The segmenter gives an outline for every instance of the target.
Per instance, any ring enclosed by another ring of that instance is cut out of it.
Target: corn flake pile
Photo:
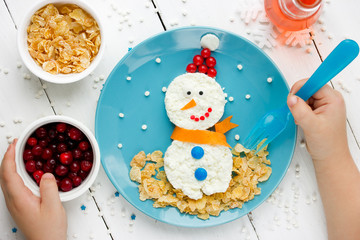
[[[93,17],[76,5],[68,4],[57,7],[50,3],[36,12],[31,18],[31,22],[27,29],[28,36],[27,39],[29,52],[32,58],[47,72],[54,74],[61,74],[78,73],[84,71],[90,64],[97,54],[101,44],[100,30],[97,23]]]
[[[205,220],[211,216],[218,216],[221,211],[225,211],[236,208],[242,208],[243,203],[253,199],[255,195],[261,194],[261,189],[257,187],[258,183],[268,180],[273,170],[268,165],[272,164],[267,158],[268,153],[265,148],[255,155],[255,150],[251,151],[244,148],[241,144],[237,144],[232,150],[233,156],[233,176],[230,182],[229,187],[225,193],[216,193],[208,196],[204,195],[201,199],[195,200],[189,198],[179,189],[174,189],[172,185],[168,182],[164,171],[159,169],[164,166],[163,155],[162,151],[154,151],[153,153],[145,155],[144,151],[139,152],[131,161],[130,180],[140,183],[138,184],[141,202],[151,198],[154,202],[153,207],[158,208],[169,206],[177,207],[181,213],[187,213],[193,215],[197,215],[198,218]]]

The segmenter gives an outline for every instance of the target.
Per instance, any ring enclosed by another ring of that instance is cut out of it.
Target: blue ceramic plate
[[[211,55],[216,58],[217,62],[216,68],[218,72],[216,79],[221,86],[225,88],[224,92],[233,97],[235,101],[226,103],[224,118],[233,114],[232,121],[240,126],[227,133],[228,143],[232,146],[236,145],[235,135],[239,133],[242,142],[256,122],[268,111],[283,105],[286,101],[289,89],[280,71],[265,53],[249,41],[237,35],[218,29],[203,27],[188,27],[165,32],[146,40],[135,47],[118,63],[109,76],[99,98],[96,115],[96,135],[101,151],[101,161],[106,172],[112,183],[125,199],[142,212],[153,218],[166,223],[186,227],[205,227],[219,225],[240,218],[260,205],[276,188],[284,176],[291,161],[295,145],[296,135],[295,125],[292,121],[283,133],[269,145],[269,149],[273,172],[268,181],[259,184],[262,193],[243,205],[243,209],[236,209],[223,212],[217,217],[212,217],[208,220],[201,220],[194,216],[183,214],[173,207],[161,208],[152,207],[153,202],[149,200],[144,202],[140,201],[137,185],[129,179],[130,162],[133,156],[143,149],[147,153],[157,150],[164,152],[171,143],[170,136],[173,130],[174,126],[169,120],[165,111],[163,86],[167,87],[172,80],[177,76],[185,73],[186,66],[192,62],[193,56],[200,53],[200,38],[207,33],[216,34],[220,40],[220,47]],[[270,85],[266,80],[269,76],[274,80]],[[237,68],[237,64],[242,64],[243,68],[240,72]],[[141,128],[144,123],[148,126],[146,132]],[[247,94],[252,95],[249,100],[244,99]],[[161,64],[155,61],[157,57],[161,58]],[[144,96],[145,91],[151,92],[148,97]],[[120,118],[118,113],[124,113],[124,117]],[[123,145],[122,149],[117,148],[119,143]],[[131,80],[126,80],[129,75]]]

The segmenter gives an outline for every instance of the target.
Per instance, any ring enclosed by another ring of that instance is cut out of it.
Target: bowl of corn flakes
[[[74,0],[69,1],[63,0],[54,0],[50,1],[42,1],[36,4],[25,16],[18,30],[17,42],[19,51],[21,58],[28,69],[34,74],[40,78],[49,82],[61,84],[76,82],[84,78],[92,72],[100,62],[104,52],[104,33],[99,14],[84,1]]]

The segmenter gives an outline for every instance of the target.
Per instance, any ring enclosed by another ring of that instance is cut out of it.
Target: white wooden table
[[[267,22],[262,9],[262,3],[257,0],[229,0],[225,1],[191,0],[90,0],[86,1],[102,13],[108,39],[104,59],[92,75],[77,83],[65,85],[56,85],[44,82],[30,73],[21,62],[16,47],[16,28],[27,9],[33,5],[35,1],[18,0],[0,0],[0,156],[4,154],[9,141],[18,136],[29,123],[43,116],[57,114],[67,115],[79,120],[93,130],[96,106],[101,87],[95,80],[102,75],[106,77],[129,48],[153,35],[179,26],[200,25],[222,28],[243,36],[257,43],[275,61],[287,80],[290,86],[298,80],[309,76],[336,45],[345,38],[351,38],[360,42],[360,16],[358,12],[360,4],[357,0],[324,1],[324,11],[318,22],[312,28],[312,42],[309,31],[305,31],[292,41],[290,33],[281,33],[273,30],[273,26]],[[247,216],[227,224],[205,229],[188,229],[171,226],[157,221],[141,213],[119,196],[102,169],[91,189],[76,200],[65,203],[68,219],[68,239],[186,239],[327,239],[324,213],[317,187],[312,162],[303,144],[303,133],[299,131],[298,142],[292,163],[284,179],[271,198]],[[345,96],[347,108],[348,137],[351,151],[358,167],[360,166],[360,113],[359,109],[360,77],[360,57],[330,83]],[[24,239],[20,232],[12,233],[16,226],[7,210],[2,195],[0,201],[0,240],[17,239]],[[134,225],[130,224],[130,217],[133,213],[137,216]],[[29,81],[23,77],[28,74],[32,77]],[[81,210],[83,204],[87,209]]]

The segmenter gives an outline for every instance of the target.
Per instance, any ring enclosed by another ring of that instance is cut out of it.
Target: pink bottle
[[[319,17],[321,11],[322,5],[322,0],[264,0],[265,10],[271,22],[279,28],[286,30],[292,31],[296,31],[304,29],[309,27],[316,22]]]

